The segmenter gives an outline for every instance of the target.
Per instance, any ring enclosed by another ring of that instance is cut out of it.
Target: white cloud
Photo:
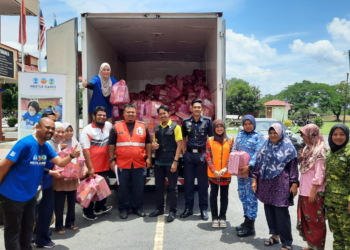
[[[255,39],[254,35],[247,37],[242,34],[238,34],[234,32],[229,28],[226,32],[227,41],[226,39],[227,53],[227,63],[235,63],[251,65],[261,65],[267,62],[271,62],[271,60],[275,60],[277,53],[276,49],[270,47],[266,44],[262,44],[262,43]]]
[[[295,40],[294,40],[293,44],[289,46],[292,52],[297,53],[301,53],[306,55],[314,59],[315,60],[319,60],[326,59],[331,62],[342,62],[344,61],[344,57],[340,56],[344,53],[341,51],[336,50],[332,44],[329,40],[320,40],[314,43],[305,43],[303,42],[299,39]]]
[[[305,34],[305,32],[293,32],[295,33],[282,34],[271,36],[268,37],[263,40],[262,43],[270,43],[279,41],[284,40],[290,37],[299,36]]]
[[[331,34],[333,39],[336,40],[343,40],[349,42],[350,42],[350,21],[348,21],[345,19],[334,18],[332,22],[331,23],[327,25],[327,31]]]

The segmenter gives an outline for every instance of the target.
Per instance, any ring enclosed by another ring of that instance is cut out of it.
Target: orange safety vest
[[[208,138],[212,152],[213,164],[218,172],[219,171],[224,168],[225,168],[229,158],[232,143],[232,138],[228,140],[225,139],[223,145],[216,141],[214,141],[214,137],[209,137],[211,138]],[[208,168],[208,176],[212,178],[216,178],[215,177],[213,173],[209,167]],[[222,177],[231,177],[231,173],[230,175],[227,171]]]
[[[131,165],[133,162],[134,168],[141,168],[146,166],[145,157],[146,159],[147,154],[145,146],[146,136],[146,127],[144,123],[135,120],[135,125],[132,137],[131,137],[125,121],[124,120],[119,122],[115,123],[115,128],[117,136],[116,149],[115,153],[116,155],[116,164],[118,165],[118,169],[131,169]]]

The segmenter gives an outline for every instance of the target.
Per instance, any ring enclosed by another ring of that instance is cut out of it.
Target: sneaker
[[[83,214],[83,218],[84,218],[91,221],[95,220],[98,218],[94,215],[87,215]]]
[[[55,243],[53,242],[51,242],[46,245],[40,246],[35,243],[33,245],[38,248],[51,248],[55,247]]]
[[[107,207],[106,207],[101,210],[97,212],[96,210],[94,213],[96,215],[100,215],[104,213],[106,213],[112,209],[113,207],[114,206],[109,206]]]

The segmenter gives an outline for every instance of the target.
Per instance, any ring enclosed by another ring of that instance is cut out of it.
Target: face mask
[[[36,111],[29,111],[30,116],[34,116],[36,113]]]

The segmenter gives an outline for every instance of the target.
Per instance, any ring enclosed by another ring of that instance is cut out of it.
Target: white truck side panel
[[[217,98],[215,103],[221,105],[216,105],[216,119],[220,119],[224,120],[223,117],[223,83],[222,79],[223,67],[226,67],[226,65],[223,65],[222,56],[222,43],[221,39],[222,25],[222,18],[220,17],[218,18],[217,19],[217,30],[216,35],[217,43],[216,41],[217,47],[216,55],[217,57],[217,61],[216,59],[217,67],[216,79],[217,87],[217,92],[216,94]]]
[[[77,25],[77,17],[47,30],[47,69],[48,73],[66,74],[66,102],[63,106],[63,111],[65,114],[65,120],[71,123],[75,131],[78,131],[78,65],[78,55],[77,53],[78,49],[77,34],[78,30]]]

